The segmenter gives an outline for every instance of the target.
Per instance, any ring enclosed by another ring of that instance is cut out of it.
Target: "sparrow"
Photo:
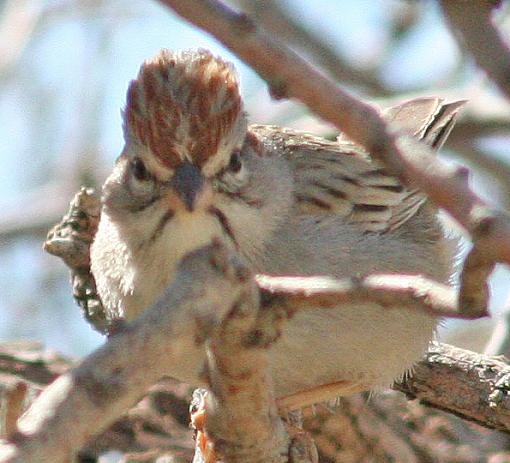
[[[123,119],[125,146],[102,190],[102,213],[97,233],[91,249],[91,269],[109,320],[133,320],[159,298],[172,281],[181,257],[217,239],[240,255],[254,274],[291,275],[326,275],[336,277],[360,277],[375,273],[419,274],[447,283],[452,274],[455,251],[437,216],[437,209],[421,191],[406,187],[359,146],[342,137],[332,141],[290,129],[273,126],[248,125],[235,70],[231,64],[205,50],[175,52],[165,50],[143,63],[136,79],[129,84]],[[398,305],[388,308],[369,302],[338,305],[336,309],[302,311],[287,322],[281,337],[268,352],[276,397],[291,409],[343,395],[385,387],[410,370],[432,341],[439,318]],[[437,150],[441,147],[453,126],[462,102],[448,103],[433,97],[411,100],[385,110],[382,115],[394,129],[413,136]],[[205,356],[202,345],[195,348],[184,365],[176,365],[168,375],[193,385],[204,385],[200,374]]]

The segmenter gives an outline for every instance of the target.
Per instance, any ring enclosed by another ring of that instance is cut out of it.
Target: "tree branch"
[[[395,383],[394,388],[404,393],[410,398],[419,398],[421,402],[439,409],[448,411],[468,420],[474,421],[490,428],[510,432],[510,366],[498,358],[485,356],[453,347],[445,344],[438,344],[431,347],[423,360],[416,365],[411,376],[400,382]]]
[[[105,431],[87,443],[86,447],[80,450],[80,456],[97,457],[107,451],[115,450],[127,453],[137,453],[156,448],[171,451],[173,456],[183,456],[186,461],[191,461],[193,447],[189,428],[188,403],[191,392],[189,387],[167,378],[149,389],[142,400]],[[0,345],[0,431],[1,438],[8,438],[10,434],[7,429],[9,415],[21,415],[17,409],[10,409],[7,399],[11,389],[21,383],[28,388],[22,411],[25,411],[47,385],[72,366],[71,361],[44,349],[40,343],[14,342]]]
[[[275,297],[279,304],[284,304],[290,315],[298,310],[322,308],[334,308],[343,303],[364,302],[371,301],[379,304],[389,310],[396,305],[401,304],[406,305],[411,310],[420,310],[430,314],[442,317],[469,319],[478,318],[488,315],[480,310],[468,313],[460,312],[456,304],[457,294],[454,288],[417,275],[387,274],[375,274],[360,278],[349,278],[337,279],[329,277],[297,276],[274,276],[259,274],[256,279],[259,288],[266,298]]]
[[[75,195],[70,203],[68,212],[59,223],[52,227],[43,246],[45,251],[62,259],[70,270],[74,299],[82,309],[84,315],[88,323],[101,333],[109,333],[112,321],[107,319],[100,298],[97,293],[95,281],[90,271],[90,247],[96,233],[99,222],[101,206],[99,196],[94,189],[82,187]]]
[[[304,412],[304,426],[316,442],[327,461],[361,461],[368,456],[382,462],[412,460],[417,454],[425,461],[437,460],[446,463],[487,461],[490,456],[507,447],[500,432],[482,429],[452,415],[421,406],[416,402],[407,402],[402,394],[395,392],[386,392],[375,395],[368,402],[363,395],[342,398],[337,405],[319,405]],[[116,449],[126,452],[137,451],[125,457],[124,462],[153,462],[156,457],[170,454],[179,461],[191,461],[192,442],[186,419],[188,388],[168,380],[151,388],[141,402],[110,429],[83,450],[82,455],[97,455],[109,449]],[[30,389],[29,396],[33,397],[33,387],[39,390],[70,365],[65,360],[52,354],[41,352],[41,346],[27,346],[17,343],[0,346],[0,399],[4,385],[8,386],[20,382],[27,382]],[[463,358],[470,353],[462,351]]]
[[[211,391],[207,394],[204,406],[207,413],[205,417],[204,430],[205,437],[212,440],[214,453],[218,455],[221,461],[250,463],[265,462],[286,462],[289,449],[289,439],[277,411],[268,364],[268,344],[254,346],[250,336],[254,330],[269,329],[261,325],[258,315],[259,305],[254,286],[251,291],[241,296],[223,320],[217,333],[208,343],[207,376]],[[200,414],[200,410],[193,415]]]
[[[441,0],[441,5],[444,15],[453,31],[461,43],[473,56],[478,65],[486,71],[489,76],[493,79],[503,93],[510,99],[510,50],[492,21],[492,10],[502,2],[498,0],[472,0],[464,2],[459,2],[455,0]]]
[[[376,109],[351,96],[293,52],[262,31],[244,14],[237,13],[218,1],[210,0],[159,0],[190,22],[210,33],[247,63],[268,82],[273,96],[294,98],[306,104],[310,109],[345,133],[348,137],[362,146],[375,158],[381,160],[390,171],[401,178],[407,184],[411,183],[426,192],[432,201],[449,212],[476,239],[474,244],[489,261],[510,263],[510,222],[507,217],[494,211],[468,187],[467,171],[463,169],[453,169],[442,162],[424,145],[407,137],[392,133]]]
[[[174,282],[162,298],[122,332],[110,338],[109,342],[89,356],[76,368],[62,375],[44,391],[18,423],[19,433],[13,438],[14,446],[4,446],[0,453],[0,462],[17,462],[63,461],[83,447],[90,437],[101,431],[137,401],[153,383],[165,375],[180,376],[174,372],[176,368],[199,368],[201,345],[216,327],[218,322],[237,300],[249,277],[244,267],[229,259],[222,249],[215,245],[202,249],[190,255],[182,261]]]

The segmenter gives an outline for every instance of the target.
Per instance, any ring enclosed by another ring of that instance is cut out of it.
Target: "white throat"
[[[152,231],[157,224],[157,220],[151,220],[147,217],[138,217],[132,220],[127,219],[120,225],[110,218],[107,213],[103,212],[95,242],[92,247],[92,272],[96,277],[98,290],[109,313],[129,319],[134,319],[150,305],[154,303],[170,283],[175,273],[176,267],[183,256],[192,251],[211,242],[213,238],[224,239],[224,234],[217,220],[212,215],[197,211],[192,214],[177,214],[169,221],[156,239],[149,241]]]

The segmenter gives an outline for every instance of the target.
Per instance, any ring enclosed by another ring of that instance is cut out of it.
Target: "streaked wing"
[[[344,216],[348,222],[356,223],[366,231],[375,232],[382,232],[396,229],[414,215],[426,201],[426,196],[418,190],[409,190],[403,187],[397,178],[388,175],[380,164],[370,159],[369,155],[359,146],[341,137],[335,142],[292,130],[266,126],[251,126],[250,129],[261,136],[267,149],[275,153],[281,153],[289,162],[294,174],[296,204],[301,214],[314,215],[334,214]],[[464,102],[445,103],[440,98],[420,98],[390,108],[382,113],[397,129],[407,132],[431,145],[434,149],[438,149],[444,142],[455,122],[457,114]]]

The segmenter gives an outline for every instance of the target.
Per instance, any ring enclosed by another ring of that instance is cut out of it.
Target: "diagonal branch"
[[[0,462],[18,462],[65,461],[85,445],[90,438],[103,430],[131,406],[154,384],[165,375],[180,376],[175,369],[200,368],[204,342],[210,335],[224,315],[236,302],[245,286],[251,284],[246,269],[228,256],[224,250],[215,244],[201,249],[189,255],[182,261],[174,282],[163,297],[123,331],[111,337],[107,343],[90,355],[77,367],[63,374],[44,391],[18,423],[18,433],[11,438],[11,444],[0,449]]]
[[[456,0],[440,0],[443,13],[451,28],[456,34],[459,41],[473,56],[478,65],[486,71],[489,76],[493,79],[503,93],[510,99],[510,49],[493,23],[492,10],[502,2],[498,0],[473,0],[460,2]]]
[[[410,183],[426,192],[437,205],[445,209],[469,232],[478,236],[476,245],[481,247],[488,260],[510,263],[510,222],[507,217],[492,211],[489,205],[468,187],[466,170],[450,168],[434,156],[426,146],[407,137],[400,137],[391,131],[376,109],[350,95],[288,48],[263,32],[247,15],[235,12],[219,1],[211,0],[158,0],[188,21],[210,33],[247,63],[267,81],[274,96],[278,98],[288,97],[299,100],[324,119],[333,124],[355,142],[361,145],[377,159],[381,160],[391,172],[408,184]]]

